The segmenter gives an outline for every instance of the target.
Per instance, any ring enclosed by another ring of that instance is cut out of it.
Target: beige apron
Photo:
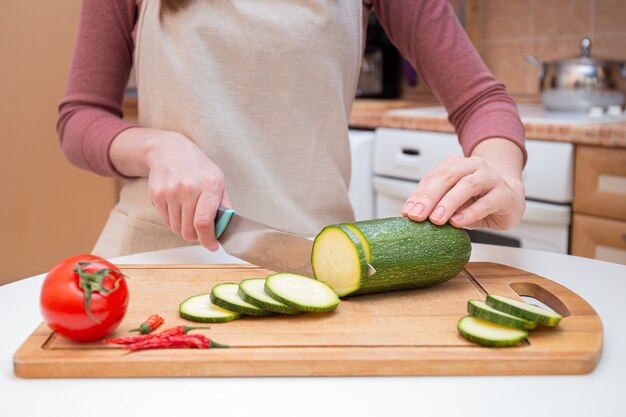
[[[139,125],[181,132],[195,142],[224,172],[227,189],[234,207],[240,214],[284,230],[305,235],[315,235],[324,225],[354,220],[347,192],[350,179],[350,154],[348,136],[348,120],[360,68],[362,32],[362,4],[360,0],[196,0],[187,8],[159,19],[159,1],[144,0],[140,14],[135,60],[139,100]],[[146,178],[130,180],[122,189],[119,202],[113,210],[93,253],[108,257],[193,244],[184,240],[163,225],[149,198]]]

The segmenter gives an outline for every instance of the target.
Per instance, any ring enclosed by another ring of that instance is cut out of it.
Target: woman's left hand
[[[430,220],[433,224],[442,225],[448,222],[456,227],[479,228],[488,228],[496,230],[510,229],[521,221],[525,208],[525,192],[521,177],[523,158],[521,151],[516,145],[506,139],[490,139],[480,143],[470,157],[451,156],[421,179],[412,195],[408,198],[402,209],[402,214],[416,221]]]

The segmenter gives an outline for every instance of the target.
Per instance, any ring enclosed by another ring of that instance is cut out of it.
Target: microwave
[[[401,55],[385,34],[384,30],[377,19],[374,13],[370,13],[368,20],[366,43],[356,92],[356,98],[373,98],[388,99],[400,97],[401,90],[403,59]]]

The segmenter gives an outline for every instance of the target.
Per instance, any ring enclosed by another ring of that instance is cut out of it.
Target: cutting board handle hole
[[[567,317],[571,315],[570,311],[562,301],[556,295],[542,287],[534,283],[524,282],[515,282],[510,284],[510,287],[521,297],[528,303],[532,304],[536,304],[539,306],[556,312],[564,317]]]

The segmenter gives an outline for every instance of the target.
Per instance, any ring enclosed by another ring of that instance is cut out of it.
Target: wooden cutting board
[[[586,301],[568,289],[548,279],[517,269],[493,263],[470,263],[457,277],[434,287],[362,296],[344,299],[335,312],[327,314],[309,313],[297,316],[246,317],[234,322],[210,325],[212,329],[200,331],[217,342],[231,345],[229,349],[177,349],[128,352],[116,346],[98,342],[86,344],[74,343],[52,332],[42,323],[13,356],[16,376],[32,378],[63,377],[168,377],[213,376],[449,375],[538,374],[579,374],[591,372],[599,359],[603,333],[600,318]],[[124,336],[154,312],[167,319],[162,329],[180,324],[195,325],[178,317],[178,304],[191,295],[209,292],[215,283],[265,276],[270,272],[253,266],[231,265],[122,266],[127,275],[131,298],[127,315],[113,336]],[[531,332],[526,343],[514,348],[484,348],[468,342],[457,333],[456,323],[465,314],[469,299],[484,299],[487,292],[517,298],[521,295],[535,297],[565,317],[555,329],[541,327]]]

